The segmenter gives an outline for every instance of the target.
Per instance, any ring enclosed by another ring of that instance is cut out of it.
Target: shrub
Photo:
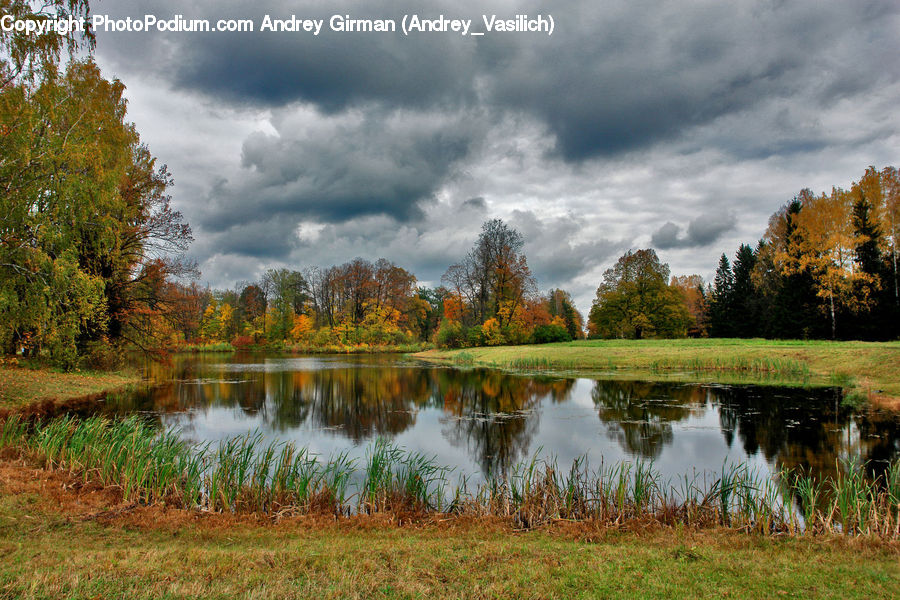
[[[565,328],[558,325],[550,324],[552,325],[540,325],[535,328],[531,336],[531,342],[537,344],[557,342],[564,342],[571,341],[571,336]]]
[[[466,334],[467,345],[473,347],[485,345],[485,340],[482,326],[479,325],[469,328]]]
[[[255,340],[252,336],[242,335],[238,335],[231,341],[231,345],[236,349],[245,349],[255,344]]]
[[[118,345],[111,344],[106,340],[87,343],[82,351],[81,362],[82,367],[94,370],[106,371],[110,371],[118,369],[122,367],[124,363],[124,353]]]
[[[435,335],[435,342],[439,347],[456,348],[463,347],[466,340],[465,331],[461,323],[451,320],[445,319],[442,320],[439,328]]]
[[[504,345],[507,341],[497,320],[493,318],[486,320],[482,327],[486,345],[491,346],[495,346]]]

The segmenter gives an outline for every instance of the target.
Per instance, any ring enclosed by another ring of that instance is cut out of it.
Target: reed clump
[[[775,375],[806,380],[812,376],[808,364],[792,358],[728,357],[716,357],[670,358],[655,360],[650,363],[650,371],[686,370],[691,371],[732,371],[759,374]]]
[[[542,458],[539,451],[528,461],[513,466],[507,474],[491,477],[470,489],[467,475],[451,478],[452,470],[419,452],[411,452],[381,438],[368,448],[363,465],[343,454],[325,460],[288,442],[268,442],[257,432],[224,440],[217,445],[187,443],[172,430],[162,430],[135,416],[117,421],[97,416],[82,420],[67,416],[31,425],[15,415],[0,423],[0,449],[15,447],[86,480],[120,488],[126,501],[168,504],[184,508],[228,512],[249,512],[273,515],[316,513],[343,515],[352,513],[409,512],[508,517],[518,527],[529,529],[557,520],[590,521],[615,526],[637,521],[694,526],[723,526],[750,532],[813,535],[824,533],[900,539],[900,461],[894,461],[876,475],[857,458],[839,461],[836,475],[822,478],[801,470],[782,470],[773,477],[743,464],[725,464],[718,473],[697,473],[666,481],[649,461],[623,462],[592,469],[584,456],[562,469],[553,458]]]
[[[616,370],[616,366],[610,360],[607,365],[599,364],[595,360],[593,364],[588,365],[573,359],[551,359],[543,357],[521,357],[512,359],[501,365],[505,368],[516,370],[531,371],[558,370],[575,370],[588,367],[605,369],[610,370]]]

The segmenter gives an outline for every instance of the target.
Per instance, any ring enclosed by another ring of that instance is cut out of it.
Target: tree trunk
[[[896,230],[893,211],[891,211],[891,240],[892,250],[893,274],[895,297],[895,304],[900,305],[900,286],[898,286],[897,260],[896,239]]]
[[[835,311],[833,293],[830,293],[829,297],[830,303],[831,328],[832,332],[832,340],[836,340],[836,328]]]

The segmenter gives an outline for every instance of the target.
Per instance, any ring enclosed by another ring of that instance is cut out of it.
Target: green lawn
[[[900,589],[900,549],[896,544],[860,539],[781,539],[717,530],[701,531],[661,529],[630,531],[606,530],[565,523],[522,534],[500,520],[410,522],[401,526],[384,518],[369,517],[338,520],[322,517],[291,518],[275,523],[259,519],[120,504],[114,491],[77,485],[66,475],[30,468],[17,461],[0,462],[0,598],[436,598],[635,598],[711,597],[890,598]]]
[[[813,383],[842,385],[849,393],[862,394],[888,404],[900,405],[900,342],[876,343],[865,342],[779,341],[755,339],[679,339],[675,340],[589,340],[544,345],[491,347],[422,352],[413,356],[423,359],[524,370],[538,369],[592,371],[617,376],[685,380],[741,381],[795,385]]]
[[[141,382],[141,376],[137,371],[109,372],[78,372],[68,373],[48,368],[30,368],[26,366],[6,365],[0,364],[0,410],[20,408],[32,404],[47,401],[64,401],[123,388]]]

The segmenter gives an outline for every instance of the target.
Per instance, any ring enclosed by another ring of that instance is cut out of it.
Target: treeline
[[[653,249],[630,251],[605,273],[589,317],[590,337],[662,337],[701,336],[746,338],[891,340],[900,337],[900,287],[898,283],[896,239],[900,205],[900,181],[896,167],[870,168],[848,190],[837,188],[817,196],[806,188],[771,216],[765,235],[754,247],[742,243],[731,261],[723,253],[712,284],[705,284],[699,275],[673,277],[667,284],[668,266],[660,263]]]
[[[732,263],[723,253],[708,298],[708,330],[712,337],[753,337],[888,340],[900,337],[900,287],[898,283],[896,238],[900,206],[900,181],[896,167],[887,167],[880,171],[870,166],[849,190],[837,188],[817,196],[806,188],[772,216],[763,239],[753,248],[746,244],[739,246]]]
[[[228,342],[233,347],[268,345],[291,345],[306,349],[354,346],[400,346],[426,342],[452,347],[572,340],[583,336],[583,320],[568,293],[557,289],[540,296],[521,249],[523,242],[521,235],[498,219],[485,223],[479,239],[464,261],[449,268],[443,278],[445,285],[432,288],[418,286],[415,275],[383,258],[373,263],[360,257],[339,266],[268,270],[258,282],[238,284],[234,289],[213,291],[195,286],[174,286],[172,293],[177,296],[178,320],[166,335],[168,344]]]
[[[175,345],[184,342],[228,342],[235,346],[271,344],[332,345],[395,345],[412,343],[427,335],[432,307],[424,297],[428,291],[416,288],[416,278],[406,270],[384,259],[374,262],[358,258],[345,264],[323,268],[314,267],[303,270],[269,269],[258,282],[240,284],[234,289],[213,291],[195,286],[181,286],[178,292],[182,300],[182,319],[169,341]]]

